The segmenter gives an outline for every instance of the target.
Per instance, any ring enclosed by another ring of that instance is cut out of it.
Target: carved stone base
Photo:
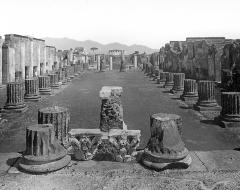
[[[240,127],[240,121],[229,121],[225,120],[222,116],[219,116],[214,119],[217,123],[218,122],[219,125],[224,128],[235,128]]]
[[[158,162],[153,162],[150,160],[144,157],[144,154],[142,158],[142,163],[148,167],[153,169],[160,170],[176,168],[186,168],[190,166],[192,162],[191,156],[189,155],[188,155],[183,159],[178,161],[170,162],[164,161],[160,163]]]
[[[51,95],[52,94],[51,89],[52,88],[39,88],[39,93],[42,95]]]
[[[0,110],[1,113],[25,113],[23,112],[27,111],[28,108],[26,104],[24,103],[20,104],[12,105],[5,105],[3,109]]]
[[[170,93],[180,95],[183,93],[183,90],[179,90],[177,91],[172,89],[171,88]]]
[[[68,165],[71,160],[71,157],[68,155],[66,155],[66,156],[60,159],[49,163],[41,164],[29,165],[24,162],[24,160],[19,164],[19,168],[27,172],[32,173],[46,173],[56,171],[62,168],[63,168]]]
[[[39,94],[35,94],[31,95],[25,95],[24,99],[27,100],[33,101],[37,101],[41,98]]]
[[[172,89],[172,88],[174,84],[173,82],[171,83],[166,83],[164,86],[164,88],[168,89]]]
[[[183,94],[180,96],[181,100],[185,101],[189,102],[187,101],[192,102],[197,102],[198,98],[198,95],[197,94],[193,95],[185,95]]]
[[[51,87],[53,89],[59,89],[60,88],[60,84],[58,83],[56,84],[52,84]]]
[[[194,108],[196,111],[221,111],[221,106],[219,106],[218,104],[214,105],[216,104],[207,106],[203,106],[196,104],[195,103]]]

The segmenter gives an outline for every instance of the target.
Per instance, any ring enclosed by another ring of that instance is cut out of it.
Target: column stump
[[[68,138],[69,126],[70,116],[69,112],[67,108],[55,106],[56,107],[49,107],[43,108],[38,110],[38,124],[53,124],[56,138],[58,139],[61,144],[66,145],[68,142]]]
[[[142,157],[142,163],[147,166],[154,169],[158,169],[162,170],[165,169],[180,168],[178,167],[186,168],[191,165],[192,160],[189,154],[189,152],[185,146],[184,142],[182,140],[178,130],[177,124],[172,114],[166,114],[159,113],[153,114],[150,118],[150,124],[151,136],[147,146],[144,150]]]
[[[240,92],[222,92],[221,95],[221,104],[222,110],[220,114],[220,124],[221,126],[226,128],[235,127],[240,127]]]
[[[160,72],[157,80],[157,85],[158,83],[160,87],[163,87],[166,81],[166,72]]]
[[[50,80],[50,87],[53,89],[59,89],[60,87],[58,79],[58,75],[53,73],[51,74],[49,74]]]
[[[164,88],[169,89],[169,90],[173,87],[174,83],[173,79],[174,75],[174,73],[168,72],[166,72],[166,81],[164,85]]]
[[[67,150],[62,146],[60,144],[56,139],[54,133],[54,126],[51,124],[37,124],[26,128],[26,149],[24,155],[23,153],[23,158],[19,164],[20,169],[24,170],[24,171],[32,173],[45,173],[55,171],[67,166],[71,159],[71,157],[67,155]]]
[[[73,79],[74,77],[74,65],[73,65],[69,67],[69,75],[70,79]]]
[[[195,102],[199,99],[198,98],[197,83],[196,80],[190,79],[185,79],[184,82],[184,89],[183,93],[180,98],[184,101],[191,102]]]
[[[25,94],[24,99],[26,100],[37,101],[41,98],[39,94],[39,83],[38,78],[33,78],[29,79],[25,79]]]
[[[101,110],[100,115],[100,130],[106,132],[107,132],[111,129],[123,129],[124,122],[123,121],[123,110],[121,100],[120,98],[122,94],[122,87],[112,86],[103,86],[100,92],[100,97],[102,100]]]
[[[44,76],[40,76],[38,77],[39,83],[39,91],[41,95],[51,95],[52,91],[51,93],[50,82],[50,77],[46,75],[42,75]]]
[[[198,97],[199,95],[198,102],[194,105],[194,109],[198,111],[220,111],[221,109],[221,108],[218,104],[215,98],[215,85],[214,81],[213,81],[202,80],[198,82]]]
[[[64,74],[62,70],[60,68],[57,72],[56,70],[57,77],[58,75],[58,79],[59,83],[58,81],[59,85],[62,85],[62,83],[64,79]]]
[[[78,76],[78,65],[76,64],[73,65],[74,69],[74,76]]]
[[[7,100],[4,107],[1,110],[2,113],[20,112],[24,112],[27,110],[27,106],[24,101],[25,88],[25,84],[24,81],[19,81],[17,82],[13,82],[7,83]]]
[[[184,73],[175,73],[174,75],[174,79],[173,77],[174,84],[171,90],[171,93],[176,94],[182,94],[184,89],[184,85],[185,75]]]
[[[67,69],[68,68],[64,67],[62,69],[63,74],[63,78],[62,85],[66,85],[68,81],[67,82],[68,74]]]

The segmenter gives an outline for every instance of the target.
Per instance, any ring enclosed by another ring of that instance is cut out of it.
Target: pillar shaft
[[[50,81],[50,77],[46,75],[42,75],[44,76],[40,76],[38,77],[39,81],[39,90],[40,94],[51,94]]]
[[[54,74],[49,74],[50,80],[50,86],[53,88],[59,88],[59,84],[58,75],[53,73]]]
[[[166,81],[164,87],[167,88],[172,88],[173,84],[174,86],[173,76],[174,78],[174,73],[168,72],[166,72]]]
[[[184,86],[185,74],[183,73],[176,73],[175,72],[174,77],[173,81],[174,79],[173,91],[182,91],[184,90]]]
[[[113,70],[112,55],[111,57],[110,55],[109,60],[109,70]]]
[[[3,56],[2,51],[2,46],[4,41],[0,36],[0,89],[2,86],[2,76],[3,78],[2,74],[3,70],[2,69],[2,54]]]
[[[36,78],[26,79],[25,80],[25,99],[31,99],[29,100],[33,99],[35,100],[40,98],[39,93],[39,82],[37,76]]]
[[[197,88],[197,84],[196,80],[190,79],[185,79],[184,82],[184,88],[183,95],[188,96],[198,96]]]

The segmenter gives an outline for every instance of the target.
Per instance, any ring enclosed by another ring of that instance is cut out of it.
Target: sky
[[[117,42],[129,45],[136,44],[146,45],[152,48],[158,49],[171,40],[183,40],[187,37],[209,36],[213,37],[222,36],[233,39],[240,38],[240,10],[240,0],[135,0],[0,0],[0,36],[13,33],[23,35],[29,35],[37,38],[50,37],[60,38],[65,37],[78,40],[93,40],[105,44],[113,42]]]

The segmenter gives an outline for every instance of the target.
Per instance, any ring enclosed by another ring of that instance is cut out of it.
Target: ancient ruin
[[[184,82],[184,90],[182,96],[181,94],[181,98],[183,101],[192,102],[196,102],[198,99],[198,91],[197,91],[198,89],[196,80],[190,79],[185,79]]]
[[[25,79],[25,93],[24,98],[25,100],[29,100],[38,101],[40,97],[39,94],[39,82],[37,77],[29,79]]]

